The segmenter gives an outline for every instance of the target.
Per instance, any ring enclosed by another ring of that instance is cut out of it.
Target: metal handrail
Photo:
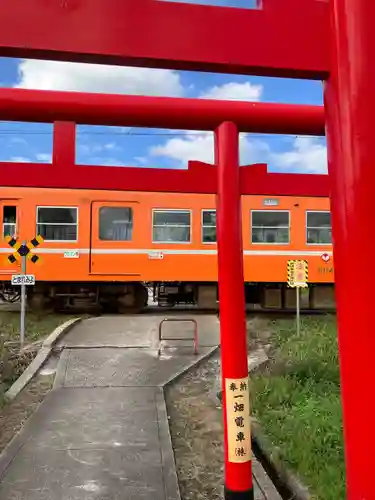
[[[167,318],[166,318],[160,322],[159,327],[159,340],[158,357],[161,353],[161,344],[162,340],[179,340],[183,341],[188,340],[192,340],[194,344],[194,355],[198,355],[198,328],[197,321],[194,319]],[[162,325],[167,322],[190,322],[194,324],[194,338],[185,338],[183,339],[179,337],[169,337],[166,339],[162,339]]]

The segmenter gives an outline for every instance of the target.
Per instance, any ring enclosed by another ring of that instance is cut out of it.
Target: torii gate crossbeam
[[[329,33],[328,4],[326,0],[262,0],[262,9],[236,9],[168,2],[159,0],[0,0],[0,56],[32,58],[164,68],[195,71],[207,71],[224,73],[251,74],[322,79],[329,74]]]

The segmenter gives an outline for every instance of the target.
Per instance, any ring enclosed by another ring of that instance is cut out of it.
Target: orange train
[[[140,311],[147,305],[150,287],[159,305],[170,306],[180,303],[196,304],[201,308],[216,308],[218,298],[215,196],[202,194],[182,194],[29,188],[5,188],[0,188],[2,227],[0,276],[2,300],[13,300],[17,299],[17,288],[11,286],[11,275],[20,272],[20,261],[13,264],[7,259],[12,250],[6,241],[6,235],[15,235],[18,240],[30,240],[38,234],[44,238],[43,243],[32,251],[42,258],[36,265],[28,259],[27,272],[36,276],[36,285],[28,288],[29,305],[34,309],[100,306],[104,311],[123,312]],[[292,259],[306,259],[309,264],[309,308],[331,307],[334,300],[334,277],[331,238],[329,198],[294,196],[269,197],[257,195],[244,195],[242,201],[245,290],[247,304],[259,304],[265,308],[294,308],[295,292],[287,287],[287,260]]]

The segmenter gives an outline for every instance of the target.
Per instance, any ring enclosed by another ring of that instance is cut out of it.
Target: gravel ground
[[[221,389],[220,352],[219,350],[210,358],[166,388],[165,394],[170,424],[170,428],[182,500],[223,500],[223,429],[221,405],[218,396]],[[247,322],[248,332],[248,352],[255,351],[259,346],[268,351],[270,334],[268,321],[262,318],[255,318]]]
[[[221,409],[217,394],[220,388],[219,380],[220,372],[220,366],[219,351],[214,356],[180,379],[166,389],[166,399],[170,423],[171,434],[175,456],[182,500],[218,500],[223,498],[223,433]]]
[[[53,385],[54,375],[39,375],[31,381],[25,389],[11,402],[3,406],[0,411],[0,454],[7,445],[21,429],[26,421],[37,409]]]

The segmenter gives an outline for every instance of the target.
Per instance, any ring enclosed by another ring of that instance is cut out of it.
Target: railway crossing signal
[[[39,256],[31,253],[32,249],[38,247],[43,242],[43,238],[39,235],[38,235],[28,243],[24,241],[20,244],[15,237],[9,236],[5,238],[9,246],[13,249],[13,253],[7,257],[8,262],[14,264],[20,260],[21,260],[22,269],[22,274],[18,275],[12,276],[12,285],[21,285],[21,300],[20,323],[20,345],[22,350],[24,344],[25,332],[26,299],[26,285],[35,284],[35,277],[31,275],[26,276],[27,258],[35,264],[40,260]]]
[[[19,243],[16,238],[10,236],[6,237],[7,244],[15,251],[6,258],[12,265],[19,261],[19,258],[26,257],[30,260],[35,264],[40,260],[40,256],[30,253],[32,249],[37,247],[44,241],[42,236],[38,235],[27,243]]]

